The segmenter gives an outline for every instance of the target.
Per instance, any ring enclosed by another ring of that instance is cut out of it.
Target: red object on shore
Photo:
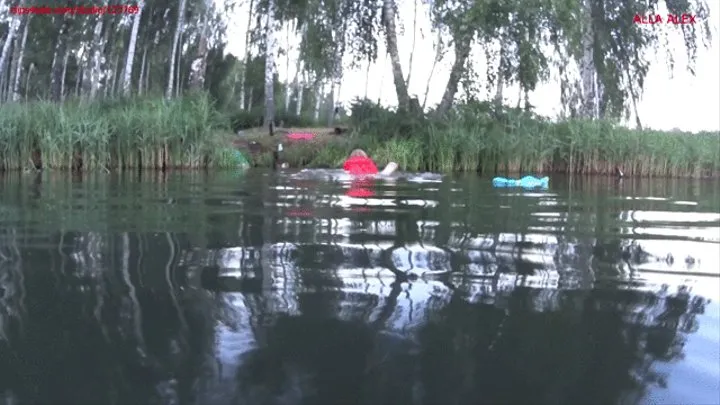
[[[311,133],[292,133],[287,135],[287,138],[291,140],[297,141],[302,140],[312,140],[315,136],[315,134]]]
[[[362,175],[377,174],[378,170],[375,164],[371,159],[367,157],[357,156],[351,156],[345,161],[343,165],[343,169],[351,174],[356,175]]]

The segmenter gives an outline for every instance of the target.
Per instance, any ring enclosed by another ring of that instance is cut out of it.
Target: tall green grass
[[[354,128],[355,145],[367,147],[374,157],[382,162],[396,161],[403,170],[426,170],[443,172],[462,171],[476,171],[484,173],[523,173],[558,172],[582,174],[612,174],[617,168],[629,175],[640,176],[720,177],[720,132],[691,133],[644,130],[634,130],[606,121],[571,120],[554,122],[532,114],[517,110],[494,111],[488,104],[481,103],[460,105],[450,114],[442,118],[414,117],[402,116],[365,102],[359,102],[353,108]]]
[[[126,100],[92,103],[73,101],[60,104],[39,101],[22,104],[6,104],[0,110],[0,170],[22,169],[41,166],[52,169],[82,169],[86,170],[128,168],[196,168],[212,166],[230,167],[234,165],[231,153],[224,147],[230,127],[220,119],[205,95],[196,95],[178,99],[166,101],[161,98],[135,98]]]
[[[284,157],[292,167],[338,167],[353,148],[364,148],[381,166],[393,160],[404,170],[445,172],[475,171],[487,174],[504,173],[542,173],[557,172],[591,174],[609,174],[618,169],[635,176],[720,177],[720,132],[691,133],[628,129],[608,121],[569,120],[557,122],[515,109],[494,110],[488,103],[458,104],[451,113],[442,117],[397,113],[368,101],[358,101],[352,107],[350,120],[351,134],[322,142],[303,142],[286,146]],[[110,170],[124,168],[137,169],[235,167],[237,163],[231,148],[231,126],[237,124],[238,112],[218,112],[205,95],[198,94],[168,101],[158,98],[137,98],[98,103],[68,102],[61,104],[42,102],[3,105],[0,111],[0,170],[22,169],[41,166],[52,169]],[[256,165],[269,167],[272,163],[271,146],[252,159]],[[261,122],[262,116],[243,117],[248,122]]]

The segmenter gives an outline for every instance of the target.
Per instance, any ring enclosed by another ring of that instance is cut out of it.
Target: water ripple
[[[359,181],[336,170],[274,174],[251,171],[241,175],[185,173],[141,177],[93,176],[80,180],[53,175],[3,177],[0,190],[0,388],[21,403],[119,402],[130,403],[299,403],[303,401],[349,403],[358,395],[367,403],[472,403],[482,397],[493,403],[579,403],[594,397],[599,403],[707,402],[717,398],[719,367],[707,359],[718,356],[719,332],[720,220],[717,183],[620,183],[605,179],[553,179],[549,191],[493,189],[488,179],[413,174]]]

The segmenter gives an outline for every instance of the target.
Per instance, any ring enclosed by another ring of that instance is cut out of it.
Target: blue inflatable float
[[[519,179],[513,179],[501,177],[497,177],[493,178],[492,183],[494,187],[512,187],[535,188],[547,188],[549,181],[549,177],[545,177],[539,178],[532,176],[525,176]]]

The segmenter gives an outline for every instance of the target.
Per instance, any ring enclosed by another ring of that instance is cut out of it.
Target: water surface
[[[188,173],[132,175],[5,174],[0,180],[0,401],[9,404],[418,404],[596,404],[720,403],[720,306],[720,187],[717,182],[552,177],[548,190],[493,189],[488,178],[415,176],[381,181],[355,181],[250,171],[243,173]]]

